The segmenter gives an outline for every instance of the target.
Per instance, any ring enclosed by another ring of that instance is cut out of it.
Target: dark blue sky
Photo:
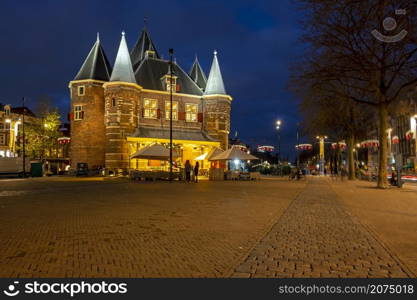
[[[282,134],[283,154],[295,144],[297,113],[296,103],[286,89],[289,65],[301,53],[298,42],[301,32],[299,24],[300,16],[289,0],[253,1],[183,1],[179,0],[161,1],[137,1],[129,0],[109,1],[87,0],[55,0],[51,1],[37,0],[1,0],[0,5],[0,71],[1,87],[0,102],[19,105],[22,95],[29,98],[28,105],[34,108],[36,99],[43,95],[50,95],[62,110],[67,110],[69,103],[68,82],[73,79],[96,38],[96,32],[100,32],[101,41],[109,59],[113,64],[121,33],[124,29],[130,48],[138,37],[143,26],[143,19],[147,15],[150,34],[159,52],[166,57],[168,48],[174,48],[178,63],[188,72],[196,53],[204,69],[208,73],[214,48],[218,50],[220,63],[227,91],[233,96],[232,135],[236,130],[242,140],[251,144],[276,144],[277,137],[274,125],[275,120],[279,118],[284,122]]]

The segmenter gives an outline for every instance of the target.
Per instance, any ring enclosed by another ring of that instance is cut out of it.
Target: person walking
[[[186,181],[186,182],[190,182],[191,180],[191,173],[192,167],[189,160],[187,160],[185,164]]]
[[[194,179],[197,184],[198,181],[199,165],[199,162],[196,162],[195,166],[194,167]]]

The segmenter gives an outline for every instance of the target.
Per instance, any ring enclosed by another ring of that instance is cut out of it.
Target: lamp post
[[[169,170],[170,174],[169,177],[169,181],[172,182],[173,178],[173,130],[172,126],[173,126],[172,120],[173,114],[173,57],[174,51],[171,47],[169,50],[170,60],[169,65],[170,63],[170,124],[170,163]]]
[[[280,176],[282,176],[282,172],[281,157],[281,140],[280,129],[282,122],[281,120],[277,120],[276,123],[276,128],[278,135],[278,158],[279,172]]]
[[[23,166],[23,177],[26,177],[26,163],[25,152],[26,148],[25,135],[25,97],[23,97],[22,100],[22,139],[23,137],[22,146],[22,150],[23,160],[22,158]]]
[[[276,123],[276,128],[278,135],[278,162],[280,162],[281,156],[281,139],[280,130],[282,123],[282,121],[281,120],[277,120]]]
[[[326,136],[318,136],[316,137],[319,141],[320,149],[319,156],[319,160],[320,174],[323,175],[324,173],[324,165],[325,161],[324,144],[325,139],[329,138]]]
[[[297,130],[296,134],[297,140],[296,155],[297,156],[296,158],[296,162],[297,168],[299,171],[299,161],[300,163],[299,154],[299,147],[300,143],[299,138],[299,123],[297,123]]]

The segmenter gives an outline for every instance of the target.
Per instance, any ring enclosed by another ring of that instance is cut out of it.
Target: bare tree
[[[388,1],[384,0],[293,0],[299,3],[306,15],[304,41],[310,46],[305,64],[309,65],[310,72],[301,72],[301,77],[315,81],[316,86],[323,88],[328,92],[341,97],[346,97],[354,102],[373,106],[377,109],[380,147],[379,154],[378,187],[385,188],[387,184],[387,122],[390,109],[410,87],[417,83],[417,43],[416,34],[417,23],[416,12],[417,5],[415,1],[393,0]]]
[[[340,140],[346,140],[347,144],[349,179],[354,180],[356,172],[354,161],[354,150],[357,141],[365,136],[365,129],[373,110],[363,104],[357,104],[353,102],[347,97],[343,97],[326,92],[316,86],[312,87],[306,86],[305,94],[297,94],[301,101],[299,106],[301,114],[305,123],[303,128],[306,128],[305,133],[312,136],[327,134],[333,139]]]

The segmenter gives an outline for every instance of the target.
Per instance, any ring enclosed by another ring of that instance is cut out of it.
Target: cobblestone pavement
[[[305,183],[285,180],[262,180],[258,182],[202,182],[195,184],[157,182],[153,183],[132,183],[121,180],[62,178],[43,178],[20,180],[0,180],[0,277],[226,277],[231,275],[235,267],[271,227],[305,185]]]
[[[300,193],[270,231],[253,249],[247,257],[235,270],[234,277],[369,277],[373,278],[388,277],[407,277],[412,276],[393,254],[384,246],[366,229],[347,213],[337,196],[325,178],[312,178],[304,191]]]

